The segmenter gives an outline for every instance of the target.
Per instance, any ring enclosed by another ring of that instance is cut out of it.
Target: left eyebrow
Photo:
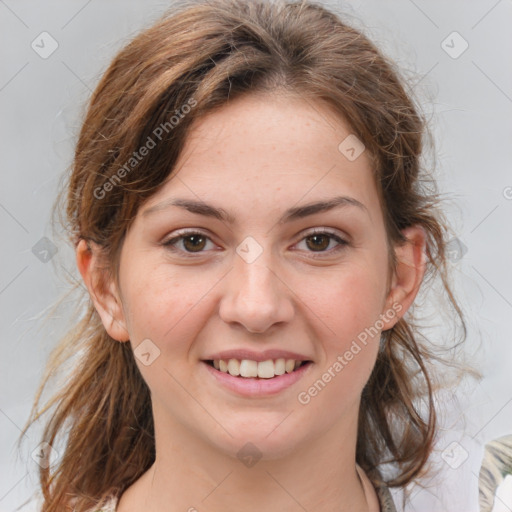
[[[369,214],[368,210],[364,204],[354,198],[346,196],[338,196],[328,200],[315,202],[288,209],[284,214],[279,221],[282,223],[306,217],[314,214],[331,210],[337,207],[341,207],[354,206],[364,211]]]
[[[314,214],[331,210],[338,207],[348,207],[353,206],[369,213],[365,205],[354,198],[346,196],[338,196],[331,199],[322,201],[315,202],[291,208],[285,211],[278,222],[283,223],[303,218]],[[224,210],[204,202],[186,199],[175,198],[161,202],[143,211],[142,215],[145,216],[155,212],[163,210],[170,206],[177,206],[183,208],[192,213],[209,217],[213,217],[231,224],[235,223],[235,218]]]

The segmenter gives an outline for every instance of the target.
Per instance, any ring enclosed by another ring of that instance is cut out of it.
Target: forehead
[[[327,198],[339,195],[349,195],[368,206],[378,201],[369,155],[362,149],[347,123],[324,103],[295,96],[260,94],[241,97],[195,121],[190,130],[182,152],[168,181],[160,191],[147,202],[148,208],[162,200],[175,195],[201,200],[231,205],[235,211],[240,208],[268,209],[269,205],[289,204]],[[345,140],[356,150],[348,154]]]

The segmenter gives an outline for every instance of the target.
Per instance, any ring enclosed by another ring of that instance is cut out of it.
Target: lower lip
[[[215,369],[203,360],[202,363],[213,377],[222,385],[240,395],[248,397],[259,397],[275,395],[291,386],[303,377],[309,370],[312,363],[310,362],[304,364],[295,371],[268,379],[256,378],[247,378],[231,376],[229,373],[225,373]]]

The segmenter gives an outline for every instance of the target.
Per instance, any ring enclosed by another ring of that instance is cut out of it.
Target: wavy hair
[[[423,227],[427,236],[427,276],[439,276],[448,298],[463,324],[462,314],[447,282],[446,240],[448,231],[437,204],[438,196],[420,163],[427,124],[394,66],[365,35],[345,23],[339,15],[312,1],[197,0],[180,2],[153,25],[139,34],[116,55],[91,96],[77,143],[73,162],[64,191],[66,227],[72,245],[83,239],[97,243],[104,251],[106,268],[115,276],[123,238],[141,205],[164,184],[172,172],[193,121],[225,105],[231,99],[253,93],[275,94],[281,92],[300,95],[306,102],[324,101],[336,115],[348,122],[353,133],[364,143],[371,158],[390,245],[405,241],[400,231],[415,224]],[[62,435],[66,443],[57,465],[39,469],[43,501],[42,512],[85,511],[110,496],[119,496],[151,466],[155,458],[154,429],[149,389],[138,371],[130,345],[110,339],[88,295],[84,293],[80,317],[53,352],[26,427],[51,411],[42,439],[53,446]],[[424,472],[436,431],[432,366],[435,356],[408,316],[382,335],[381,349],[361,399],[356,455],[358,464],[369,474],[375,485],[404,486]],[[41,407],[41,396],[54,375],[72,361],[72,367],[63,386]],[[132,161],[137,151],[151,140],[158,143],[143,158]],[[379,467],[388,463],[396,470],[386,477]]]

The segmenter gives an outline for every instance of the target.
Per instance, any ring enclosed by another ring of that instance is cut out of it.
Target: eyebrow
[[[317,213],[324,212],[340,207],[354,206],[368,213],[366,206],[362,203],[354,198],[346,196],[338,196],[327,200],[314,202],[291,208],[285,211],[278,222],[281,223],[288,222],[306,217]],[[175,206],[183,208],[189,212],[217,219],[231,224],[235,224],[235,218],[223,209],[208,204],[204,202],[186,199],[174,198],[157,204],[143,211],[142,215],[146,216],[156,212],[162,211],[170,206]]]

